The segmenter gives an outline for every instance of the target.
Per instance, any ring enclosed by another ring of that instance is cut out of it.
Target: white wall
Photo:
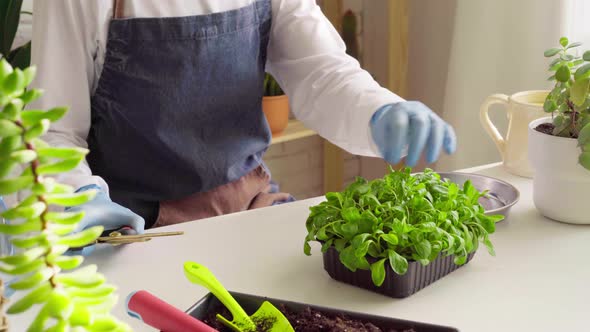
[[[438,170],[450,170],[498,161],[499,155],[493,143],[481,129],[478,117],[479,108],[484,99],[493,92],[511,94],[519,91],[548,88],[546,68],[547,62],[542,51],[556,44],[561,34],[558,21],[563,14],[561,1],[543,0],[444,0],[411,0],[410,33],[410,93],[413,98],[422,100],[441,113],[455,128],[458,138],[458,151],[451,157],[443,157],[437,166]],[[492,116],[500,124],[499,128],[505,133],[506,117],[499,113]]]

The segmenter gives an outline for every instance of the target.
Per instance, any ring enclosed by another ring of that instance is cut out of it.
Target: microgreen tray
[[[381,286],[376,286],[373,282],[371,276],[371,271],[358,269],[354,273],[341,263],[339,259],[339,255],[335,248],[331,247],[323,255],[324,268],[333,279],[394,298],[405,298],[415,293],[461,267],[463,265],[456,265],[454,262],[454,256],[444,256],[440,255],[429,264],[425,266],[416,261],[408,261],[408,267],[407,272],[403,275],[398,275],[391,269],[386,269],[386,274],[384,282]],[[466,264],[472,259],[474,253],[467,256]],[[371,258],[368,262],[372,263]]]

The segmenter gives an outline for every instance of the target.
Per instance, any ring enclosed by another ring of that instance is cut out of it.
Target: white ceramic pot
[[[547,117],[532,121],[529,125],[529,159],[534,170],[533,185],[533,197],[536,208],[546,217],[563,222],[577,224],[590,224],[590,207],[587,203],[587,199],[590,195],[590,171],[581,166],[578,162],[578,158],[581,152],[577,145],[576,139],[553,136],[539,132],[534,129],[540,124],[546,122],[551,122],[551,118]]]

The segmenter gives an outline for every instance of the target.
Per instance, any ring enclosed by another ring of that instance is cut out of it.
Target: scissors
[[[182,235],[185,233],[183,231],[167,232],[159,232],[139,234],[132,228],[127,226],[119,229],[105,232],[93,242],[83,247],[71,249],[80,249],[85,247],[103,243],[106,244],[110,244],[114,246],[123,244],[127,244],[139,242],[146,242],[150,240],[155,237],[160,237]]]

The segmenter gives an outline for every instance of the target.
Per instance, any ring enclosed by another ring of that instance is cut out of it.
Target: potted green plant
[[[30,15],[33,13],[21,11],[23,0],[12,0],[8,1],[3,1],[0,7],[0,54],[4,54],[8,62],[13,66],[24,70],[26,68],[30,65],[31,49],[31,43],[30,41],[18,47],[14,47],[14,41],[18,30],[21,13]]]
[[[264,94],[262,102],[262,108],[272,133],[275,134],[279,134],[283,132],[287,126],[289,118],[289,99],[273,76],[267,73],[266,73],[263,87],[264,89]]]
[[[501,215],[487,215],[478,200],[487,193],[479,191],[468,181],[461,187],[455,183],[441,179],[440,175],[429,169],[414,175],[407,168],[399,171],[392,170],[382,178],[370,181],[359,178],[341,192],[326,193],[326,201],[312,207],[306,223],[308,234],[305,239],[304,253],[311,255],[310,241],[319,241],[322,245],[324,266],[332,278],[393,297],[400,298],[410,295],[468,262],[479,247],[480,242],[484,243],[490,254],[494,255],[493,246],[488,236],[495,231],[495,223],[503,219]]]
[[[104,229],[100,226],[73,233],[84,216],[83,212],[60,212],[59,208],[80,205],[92,199],[96,193],[92,191],[75,193],[72,187],[58,183],[53,176],[73,169],[84,159],[87,149],[52,147],[39,138],[47,132],[51,123],[60,119],[66,112],[66,108],[60,107],[47,110],[23,110],[23,106],[40,97],[42,91],[27,88],[35,76],[35,68],[31,67],[24,70],[12,67],[5,59],[0,59],[0,160],[0,196],[21,192],[25,198],[2,213],[1,217],[8,219],[9,223],[0,225],[0,233],[9,235],[11,244],[16,248],[14,253],[0,257],[0,273],[16,277],[9,285],[11,289],[25,293],[7,309],[7,314],[18,314],[36,307],[39,309],[35,318],[30,324],[28,331],[128,331],[128,327],[109,314],[117,299],[113,286],[106,284],[104,276],[97,272],[97,267],[93,265],[78,268],[84,260],[82,256],[65,255],[70,248],[84,246],[94,242]]]
[[[544,56],[553,59],[549,66],[552,75],[549,79],[555,83],[553,88],[546,98],[542,108],[552,116],[532,121],[529,125],[529,159],[534,170],[533,187],[533,197],[536,208],[546,217],[563,222],[582,224],[590,224],[590,218],[583,202],[584,197],[590,195],[590,60],[590,51],[585,52],[582,56],[577,56],[574,51],[582,44],[569,42],[568,38],[562,37],[559,42],[560,46],[545,51]]]

